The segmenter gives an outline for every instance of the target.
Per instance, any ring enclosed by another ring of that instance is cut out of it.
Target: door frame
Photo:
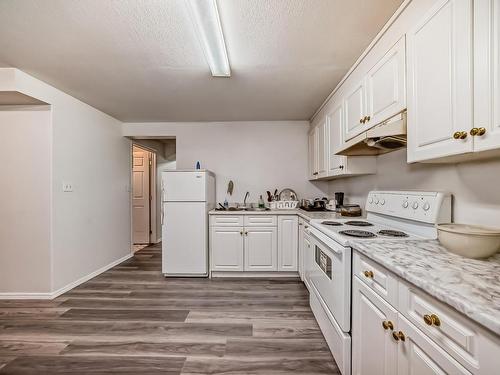
[[[150,153],[150,164],[149,166],[150,170],[149,177],[150,211],[149,224],[150,228],[149,241],[151,243],[158,243],[157,230],[157,220],[156,216],[157,212],[157,172],[156,157],[157,151],[154,149],[143,145],[132,140],[130,146],[129,173],[130,171],[129,180],[129,201],[130,223],[130,241],[131,253],[134,253],[133,228],[133,217],[132,213],[133,207],[133,196],[132,192],[133,174],[133,152],[134,146]]]

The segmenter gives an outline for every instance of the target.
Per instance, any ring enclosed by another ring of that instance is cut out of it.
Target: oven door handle
[[[314,228],[310,228],[310,233],[314,239],[315,241],[319,242],[330,251],[334,253],[342,255],[342,252],[334,247],[328,245],[328,239],[326,235],[324,235],[318,230]]]

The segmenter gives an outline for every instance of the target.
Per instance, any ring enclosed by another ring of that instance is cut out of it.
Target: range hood
[[[406,137],[407,133],[406,118],[406,112],[403,112],[364,132],[346,142],[343,149],[336,153],[337,155],[354,156],[379,155],[400,149],[406,147]]]

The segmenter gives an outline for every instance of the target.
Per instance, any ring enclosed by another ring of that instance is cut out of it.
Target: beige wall
[[[202,123],[127,123],[123,125],[124,136],[152,136],[163,137],[172,136],[176,137],[176,163],[178,169],[193,169],[199,159],[203,168],[209,169],[216,173],[217,200],[221,202],[225,200],[228,181],[233,179],[235,188],[233,196],[228,198],[230,202],[242,202],[246,191],[251,192],[249,202],[257,202],[260,195],[266,196],[266,190],[282,189],[288,187],[294,189],[300,198],[324,195],[328,190],[327,184],[323,182],[308,182],[307,165],[307,134],[310,124],[306,121],[263,122],[224,122]]]
[[[0,206],[1,210],[0,221],[0,293],[49,293],[51,289],[50,218],[51,172],[51,131],[50,110],[49,106],[37,107],[12,107],[0,106],[0,139],[2,139],[0,150]]]
[[[401,150],[378,157],[378,175],[357,177],[329,182],[330,196],[336,191],[345,191],[350,201],[364,205],[367,194],[370,190],[376,189],[415,190],[441,190],[451,192],[454,198],[453,204],[454,222],[481,224],[500,228],[500,159],[456,164],[406,164],[406,150]]]

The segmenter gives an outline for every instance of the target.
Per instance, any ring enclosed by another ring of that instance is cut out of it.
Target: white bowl
[[[500,230],[480,226],[461,224],[437,224],[438,234],[438,240],[447,250],[465,257],[477,259],[490,257],[500,250]]]

